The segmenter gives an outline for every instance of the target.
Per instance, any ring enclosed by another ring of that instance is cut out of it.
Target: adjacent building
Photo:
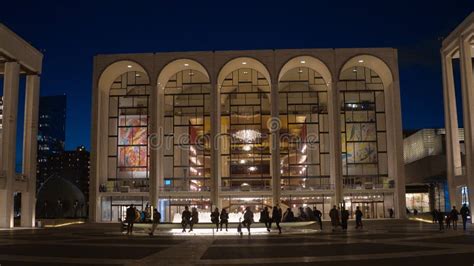
[[[3,91],[2,122],[0,148],[0,228],[10,228],[14,226],[14,195],[21,194],[21,226],[28,227],[33,227],[35,223],[36,181],[36,162],[39,94],[39,83],[42,66],[43,55],[36,49],[0,22],[0,72],[3,82]],[[20,79],[25,79],[25,105],[23,139],[17,140],[17,131],[18,101],[20,86]],[[16,171],[15,166],[17,141],[23,141],[23,156],[21,173]]]
[[[404,139],[404,153],[406,186],[406,205],[408,210],[412,212],[416,209],[419,212],[429,212],[435,209],[448,212],[451,208],[447,178],[446,151],[446,132],[444,128],[439,129],[422,129],[408,134]],[[459,128],[458,132],[461,150],[461,157],[463,161],[465,160],[464,145],[464,130]],[[467,203],[466,187],[462,187],[461,192],[462,204]]]
[[[344,205],[353,213],[356,206],[360,206],[368,219],[388,217],[390,209],[394,209],[397,217],[405,217],[405,185],[397,51],[392,48],[356,48],[352,49],[305,49],[187,52],[97,55],[94,59],[93,86],[93,106],[90,195],[90,219],[99,222],[114,222],[123,217],[126,207],[132,203],[141,209],[148,203],[159,208],[165,221],[180,222],[179,215],[185,205],[198,207],[205,222],[212,207],[227,208],[231,214],[230,221],[237,221],[237,212],[248,205],[258,214],[260,209],[266,206],[279,205],[283,208],[316,207],[326,214],[333,205]]]
[[[468,191],[474,191],[474,82],[473,67],[474,45],[474,11],[452,32],[443,40],[441,51],[443,81],[444,103],[445,122],[446,134],[446,153],[447,179],[451,205],[459,207],[464,201],[463,196]],[[463,136],[459,135],[457,109],[455,91],[455,80],[460,80],[460,86],[462,94],[462,102],[463,124],[464,132]],[[453,68],[454,64],[459,64],[460,76],[456,78]],[[467,203],[474,203],[474,193],[467,193],[468,197]],[[465,158],[463,161],[463,152],[460,143],[461,136],[464,138],[464,148]]]
[[[49,157],[61,154],[64,152],[65,145],[66,113],[67,100],[66,95],[59,95],[57,96],[46,96],[40,97],[39,114],[38,142],[37,161],[37,189],[39,189],[44,183],[49,176],[54,172],[49,162]]]

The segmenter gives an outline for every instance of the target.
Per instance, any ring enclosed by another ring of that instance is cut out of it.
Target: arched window
[[[363,189],[382,188],[387,188],[392,186],[388,180],[387,143],[384,86],[381,79],[375,71],[366,67],[360,66],[346,68],[341,74],[341,94],[340,98],[341,102],[341,120],[343,167],[344,186],[347,188],[359,188]]]
[[[240,190],[244,191],[255,190],[269,190],[271,186],[271,178],[270,171],[271,167],[270,148],[270,135],[267,125],[270,118],[270,103],[269,98],[270,86],[266,78],[256,70],[248,68],[241,68],[232,72],[223,80],[221,88],[221,130],[223,141],[221,148],[221,162],[222,190]]]
[[[148,191],[149,163],[149,150],[148,146],[149,124],[150,87],[148,78],[145,73],[139,72],[131,71],[121,75],[113,82],[109,91],[108,144],[108,166],[107,187],[107,191],[119,191],[120,187],[127,186],[133,190],[138,191]]]
[[[191,69],[187,69],[178,72],[171,77],[166,84],[164,92],[164,102],[165,106],[164,123],[164,186],[165,190],[176,191],[210,191],[210,144],[209,140],[210,130],[210,101],[209,97],[210,89],[210,83],[208,77],[199,71]]]
[[[283,75],[280,81],[279,103],[281,127],[280,132],[280,150],[281,178],[284,190],[302,190],[325,189],[330,187],[329,156],[329,139],[328,102],[327,83],[320,74],[308,67],[298,67],[290,70]]]

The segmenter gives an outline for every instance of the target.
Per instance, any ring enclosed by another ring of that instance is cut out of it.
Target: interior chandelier
[[[261,133],[255,130],[251,129],[247,129],[243,130],[240,130],[234,133],[233,136],[234,137],[241,140],[246,143],[249,143],[255,141],[256,139],[261,137]]]

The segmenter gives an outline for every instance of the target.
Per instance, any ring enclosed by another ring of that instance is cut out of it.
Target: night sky
[[[0,21],[43,52],[45,56],[41,84],[41,95],[54,95],[66,93],[68,98],[66,147],[72,149],[81,144],[90,147],[92,67],[93,56],[102,53],[130,53],[171,51],[300,48],[385,47],[399,48],[399,58],[403,122],[404,129],[412,129],[444,126],[441,69],[439,53],[441,38],[447,36],[474,8],[474,0],[428,1],[334,1],[324,4],[319,1],[287,1],[280,3],[276,1],[152,1],[148,2],[132,1],[22,1],[4,0],[0,6]]]

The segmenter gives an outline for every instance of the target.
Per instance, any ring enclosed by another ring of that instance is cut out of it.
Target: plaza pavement
[[[275,229],[269,234],[257,228],[252,235],[239,236],[233,227],[226,233],[213,233],[208,229],[197,229],[195,233],[164,230],[160,231],[157,236],[150,237],[143,231],[138,231],[132,236],[121,235],[118,224],[85,224],[43,229],[0,230],[0,266],[17,265],[151,265],[274,265],[362,265],[366,266],[375,265],[474,265],[474,230],[470,227],[464,233],[460,225],[457,231],[451,230],[439,232],[437,225],[417,221],[384,220],[380,221],[366,221],[364,230],[356,231],[352,220],[349,226],[349,231],[332,233],[328,223],[324,224],[324,230],[319,232],[313,224],[302,228],[287,228],[280,236]]]

